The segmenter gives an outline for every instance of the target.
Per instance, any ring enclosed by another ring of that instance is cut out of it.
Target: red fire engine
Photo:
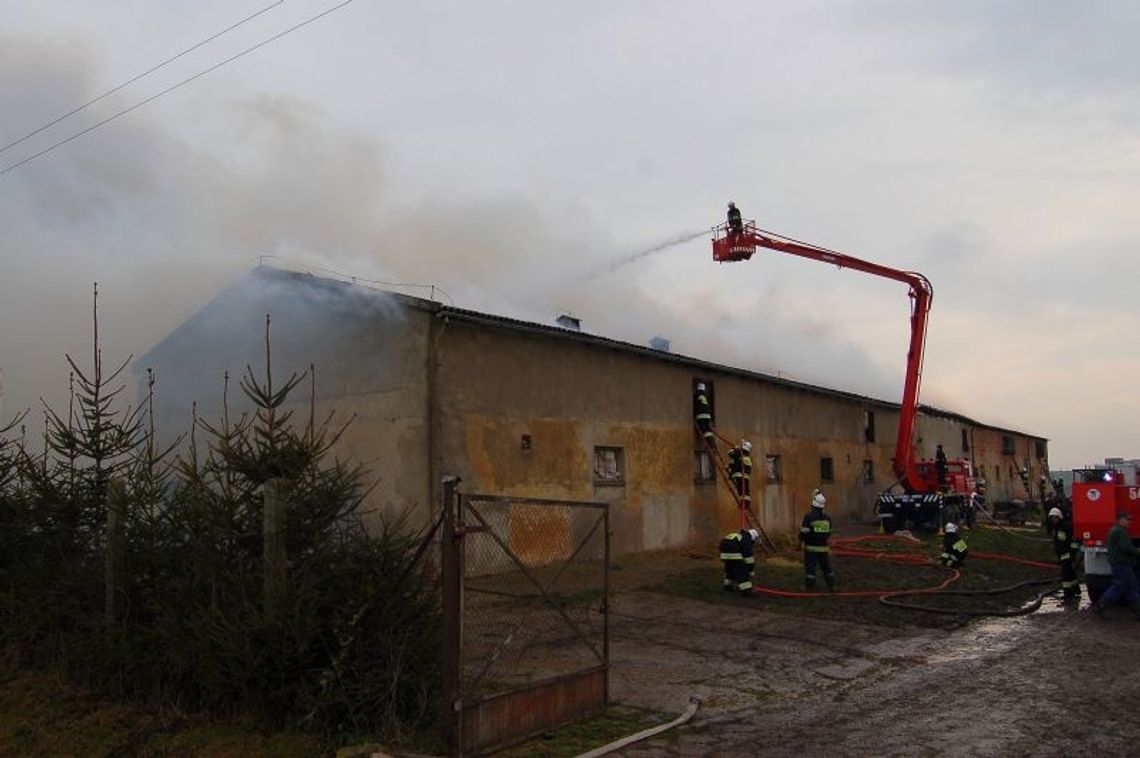
[[[1095,601],[1109,584],[1111,573],[1105,545],[1109,528],[1113,525],[1117,512],[1132,513],[1134,524],[1140,523],[1140,481],[1127,482],[1123,473],[1110,467],[1094,467],[1075,470],[1072,487],[1072,512],[1074,533],[1082,543],[1086,581],[1090,597]],[[1133,533],[1133,544],[1140,544],[1140,538]]]
[[[897,481],[877,499],[876,513],[888,531],[904,528],[912,521],[917,527],[938,528],[946,521],[957,517],[974,487],[972,467],[967,460],[947,460],[945,474],[940,477],[936,462],[932,460],[917,460],[913,446],[918,410],[919,389],[928,315],[933,295],[931,284],[922,274],[894,269],[757,228],[755,221],[747,220],[736,230],[726,223],[713,228],[713,260],[720,262],[749,261],[758,246],[902,282],[908,286],[911,302],[911,329],[900,418],[892,467]],[[902,488],[901,494],[892,492],[896,485]]]

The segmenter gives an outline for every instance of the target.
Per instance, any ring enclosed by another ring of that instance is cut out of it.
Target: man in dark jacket
[[[950,522],[944,527],[944,537],[940,559],[943,565],[952,568],[957,568],[963,565],[968,553],[968,544],[960,534],[956,523]]]
[[[704,382],[697,382],[694,393],[694,417],[698,432],[707,446],[715,451],[716,445],[715,437],[712,427],[712,408],[709,398],[707,387]]]
[[[752,595],[752,575],[755,563],[754,546],[759,531],[752,529],[726,534],[720,544],[720,556],[724,566],[725,574],[723,588],[727,591],[735,591],[750,596]]]
[[[1059,564],[1064,600],[1068,602],[1080,601],[1080,589],[1075,568],[1075,560],[1081,544],[1075,538],[1071,521],[1065,518],[1060,508],[1052,507],[1048,514],[1049,525],[1055,551]]]
[[[1132,515],[1124,511],[1116,514],[1116,522],[1109,530],[1107,538],[1108,556],[1112,571],[1112,581],[1092,609],[1096,615],[1103,617],[1104,609],[1122,598],[1126,600],[1135,616],[1140,619],[1140,593],[1135,572],[1138,552],[1131,540],[1128,530],[1132,520]]]
[[[947,488],[948,476],[948,463],[946,455],[941,444],[936,446],[935,459],[935,466],[940,490],[945,492]]]
[[[825,513],[826,497],[817,489],[813,494],[810,510],[804,517],[800,528],[799,541],[804,549],[805,587],[809,591],[815,588],[817,570],[822,571],[829,590],[835,591],[835,577],[830,564],[830,552],[829,541],[832,531],[832,519]]]
[[[728,201],[727,222],[730,232],[734,235],[742,234],[743,226],[741,213],[733,201]]]
[[[746,438],[740,446],[731,449],[728,454],[727,472],[734,487],[742,509],[751,511],[750,487],[752,464],[750,454],[752,446]]]

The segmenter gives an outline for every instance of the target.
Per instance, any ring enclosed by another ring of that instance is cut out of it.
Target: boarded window
[[[875,416],[873,411],[865,410],[864,413],[864,434],[866,442],[875,442]]]
[[[712,483],[715,479],[715,473],[714,464],[708,451],[704,450],[695,451],[694,462],[694,480],[699,483]]]
[[[830,457],[821,457],[820,462],[820,480],[825,483],[834,481],[834,472],[833,459]]]
[[[969,437],[967,429],[963,428],[961,431],[961,436],[962,452],[968,452],[970,448],[969,445]]]
[[[765,455],[765,468],[766,478],[769,483],[779,483],[782,479],[781,460],[779,455]]]
[[[625,482],[625,470],[623,449],[619,447],[594,447],[594,477],[595,483],[604,484],[619,484]]]
[[[1002,435],[1002,454],[1007,455],[1013,455],[1015,452],[1013,437],[1009,435]]]
[[[872,460],[864,460],[862,463],[861,476],[862,482],[866,484],[870,484],[874,482],[874,469]]]

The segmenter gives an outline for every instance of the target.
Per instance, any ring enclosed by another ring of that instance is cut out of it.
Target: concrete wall
[[[289,376],[316,367],[318,424],[334,411],[333,429],[352,419],[332,454],[344,460],[362,463],[368,470],[367,484],[374,486],[363,506],[371,522],[409,510],[414,526],[428,522],[431,492],[428,422],[428,343],[432,314],[426,309],[407,306],[409,301],[366,290],[285,272],[255,271],[226,291],[138,361],[134,371],[143,379],[147,367],[157,371],[155,416],[167,439],[189,430],[191,404],[197,402],[199,416],[214,423],[221,417],[222,373],[230,372],[229,406],[233,419],[252,408],[237,384],[249,364],[260,378],[265,374],[265,316],[271,315],[272,362],[275,385],[280,387]],[[294,412],[293,424],[304,427],[309,421],[311,386],[307,380],[295,390],[286,409]],[[204,445],[207,437],[199,431],[197,444]]]
[[[823,489],[838,519],[870,520],[876,496],[894,481],[891,468],[899,411],[878,400],[786,383],[558,331],[543,331],[489,318],[438,310],[430,303],[357,290],[343,284],[278,272],[259,275],[223,294],[139,361],[159,369],[158,418],[186,420],[191,399],[199,399],[202,416],[216,418],[221,370],[232,372],[231,399],[237,399],[236,378],[248,362],[262,367],[265,312],[273,313],[274,373],[281,381],[289,372],[317,364],[319,416],[334,408],[341,420],[355,417],[334,452],[368,467],[376,485],[365,504],[372,520],[410,510],[414,526],[429,524],[439,499],[439,478],[447,472],[462,476],[464,492],[610,502],[615,551],[626,552],[708,543],[739,523],[735,505],[721,480],[699,481],[694,470],[699,446],[692,427],[692,387],[698,378],[712,383],[717,431],[734,442],[746,437],[753,443],[753,506],[766,528],[775,533],[795,531],[814,487]],[[980,426],[946,413],[920,415],[916,444],[927,458],[941,442],[950,457],[965,457],[983,466],[992,500],[1026,496],[1015,468],[1028,464],[1033,485],[1047,462],[1035,447],[1042,440]],[[594,470],[597,447],[620,449],[624,472],[621,482],[600,481]],[[308,385],[297,391],[296,422],[306,422]],[[778,455],[781,477],[768,482],[765,457]],[[831,459],[832,481],[821,481],[823,458]],[[874,440],[867,440],[868,414],[874,415]],[[1003,437],[1012,439],[1014,455],[1003,452]],[[865,481],[865,461],[874,475]]]

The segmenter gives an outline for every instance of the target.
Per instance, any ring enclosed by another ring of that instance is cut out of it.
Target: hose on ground
[[[578,758],[597,758],[653,736],[683,724],[690,720],[702,704],[702,700],[697,694],[689,697],[689,704],[683,713],[677,718],[670,722],[650,728],[644,730],[617,740],[578,756]]]
[[[1017,609],[989,610],[953,608],[902,602],[895,599],[899,597],[935,594],[943,595],[970,596],[995,595],[1016,590],[1026,586],[1053,585],[1057,583],[1057,579],[1043,579],[1026,581],[1004,587],[987,590],[904,590],[887,593],[879,597],[879,602],[887,606],[947,615],[960,615],[980,617],[985,616],[1010,617],[1029,614],[1039,609],[1045,596],[1053,592],[1052,588],[1039,592],[1033,601]]]
[[[753,592],[776,597],[792,598],[855,597],[874,597],[887,606],[951,615],[970,616],[1016,616],[1033,612],[1041,606],[1043,598],[1053,590],[1044,590],[1030,603],[1017,609],[1003,610],[956,609],[902,602],[894,599],[900,597],[938,594],[976,596],[1001,594],[1028,586],[1056,584],[1057,579],[1031,580],[1004,587],[985,590],[950,590],[946,588],[962,576],[957,569],[947,568],[951,575],[939,584],[929,587],[900,590],[862,590],[824,593],[780,590],[753,584]],[[924,554],[909,552],[890,552],[861,547],[861,543],[905,541],[919,547],[921,542],[913,537],[897,535],[869,535],[858,537],[841,538],[834,540],[832,554],[839,556],[858,557],[891,561],[919,566],[931,565],[931,559]],[[970,555],[976,560],[996,560],[1050,570],[1057,568],[1054,564],[995,553],[977,552]]]

